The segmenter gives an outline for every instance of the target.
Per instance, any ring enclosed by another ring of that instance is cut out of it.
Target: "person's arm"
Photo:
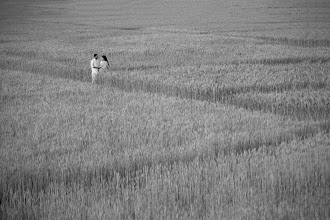
[[[94,64],[94,60],[92,60],[91,63],[91,68],[100,69],[102,67],[96,67]]]

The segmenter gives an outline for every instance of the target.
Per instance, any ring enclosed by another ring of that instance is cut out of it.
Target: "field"
[[[254,1],[232,0],[155,0],[124,1],[103,0],[87,1],[45,0],[2,0],[0,4],[0,207],[0,219],[330,219],[330,13],[330,2],[323,0]],[[94,53],[108,55],[110,71],[98,75],[96,86],[92,84],[89,63]]]

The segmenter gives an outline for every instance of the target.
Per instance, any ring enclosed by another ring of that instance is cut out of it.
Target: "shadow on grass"
[[[37,200],[40,192],[45,193],[50,185],[57,184],[62,185],[67,188],[81,186],[88,190],[94,183],[105,183],[110,185],[110,193],[114,194],[118,191],[126,187],[142,188],[146,185],[146,180],[142,175],[148,173],[150,169],[158,165],[166,166],[169,170],[174,165],[181,163],[190,163],[195,160],[203,161],[210,160],[229,155],[239,155],[244,153],[245,151],[256,150],[262,147],[267,147],[265,148],[271,156],[275,153],[276,146],[284,142],[289,142],[293,140],[302,140],[313,136],[321,132],[328,133],[330,129],[330,120],[316,125],[306,125],[297,129],[293,129],[290,131],[281,131],[277,134],[271,137],[264,137],[260,134],[257,138],[253,135],[252,139],[237,141],[234,144],[229,142],[223,143],[212,142],[207,150],[186,152],[182,154],[175,152],[171,152],[154,157],[146,155],[136,156],[128,163],[118,157],[110,164],[97,167],[88,168],[76,167],[60,171],[61,170],[43,169],[34,171],[21,169],[11,173],[6,173],[2,176],[0,188],[0,205],[3,207],[10,204],[13,193],[20,198],[24,198],[27,193],[33,197],[35,203],[41,202]],[[6,216],[5,212],[2,216]]]
[[[162,68],[158,65],[142,65],[138,66],[134,66],[122,67],[112,68],[111,71],[137,71],[150,70],[154,69],[156,70],[160,68]]]
[[[197,88],[181,85],[167,85],[161,82],[137,79],[127,76],[118,76],[110,75],[103,78],[97,82],[99,85],[111,87],[130,92],[140,91],[150,93],[154,93],[188,99],[213,102],[219,102],[225,104],[232,105],[250,110],[257,111],[269,112],[280,115],[293,117],[299,120],[322,119],[329,117],[329,106],[323,106],[319,107],[309,106],[294,108],[287,105],[275,106],[251,100],[239,100],[235,95],[242,93],[254,92],[263,93],[278,92],[278,93],[291,90],[313,89],[314,90],[327,88],[328,84],[324,81],[314,82],[307,82],[285,83],[269,85],[254,85],[222,88],[218,87],[208,88]],[[81,69],[68,68],[54,64],[55,65],[48,69],[39,65],[33,65],[29,66],[24,70],[24,66],[16,65],[14,61],[10,60],[3,61],[3,68],[11,70],[27,71],[39,74],[46,74],[56,78],[64,78],[84,82],[91,82],[91,76],[89,68],[79,68]],[[140,65],[142,66],[121,67],[116,70],[121,71],[148,70],[153,69],[157,70],[160,66],[156,65]],[[260,62],[268,62],[272,64],[278,63],[304,62],[305,58],[293,59],[284,59],[282,60],[266,59]],[[330,58],[313,58],[315,62],[328,62]]]
[[[295,39],[284,37],[272,37],[261,36],[253,38],[255,39],[262,40],[267,43],[275,44],[279,44],[295,46],[306,47],[319,47],[321,46],[326,47],[330,47],[330,40],[328,39]]]
[[[242,100],[235,96],[243,93],[256,92],[260,93],[281,92],[293,90],[311,89],[316,90],[326,88],[328,85],[324,82],[310,82],[288,83],[269,85],[256,85],[237,87],[219,88],[219,87],[204,89],[195,88],[176,85],[167,85],[160,82],[152,82],[129,78],[127,77],[114,76],[104,77],[104,78],[97,83],[100,85],[114,87],[129,92],[139,91],[162,94],[171,97],[176,97],[203,101],[216,102],[235,106],[247,109],[247,110],[269,112],[280,115],[292,117],[299,120],[311,120],[325,119],[330,116],[330,106],[302,106],[298,107],[286,105],[281,105],[275,106],[270,103],[263,103],[253,100]]]
[[[235,35],[231,37],[234,37],[250,39],[261,40],[261,45],[262,43],[271,44],[276,44],[293,46],[306,47],[312,48],[317,47],[330,47],[330,40],[328,39],[301,39],[285,37],[281,37],[261,36],[240,36]]]
[[[286,65],[293,64],[306,63],[313,64],[317,63],[322,64],[328,63],[330,62],[330,58],[328,57],[293,57],[291,58],[270,58],[260,59],[240,60],[236,60],[223,64],[237,64],[235,65],[244,64],[254,64],[273,65]]]

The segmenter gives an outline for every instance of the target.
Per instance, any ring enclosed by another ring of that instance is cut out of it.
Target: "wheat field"
[[[24,0],[16,1],[2,0],[0,4],[0,211],[0,219],[330,219],[330,59],[329,4],[326,0],[289,1],[197,0],[142,0],[138,1],[88,0]],[[92,84],[89,63],[94,52],[108,57],[111,70],[98,75],[96,84]]]

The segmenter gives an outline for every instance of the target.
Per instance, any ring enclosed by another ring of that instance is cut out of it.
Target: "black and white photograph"
[[[0,0],[0,220],[222,220],[330,220],[330,0]]]

